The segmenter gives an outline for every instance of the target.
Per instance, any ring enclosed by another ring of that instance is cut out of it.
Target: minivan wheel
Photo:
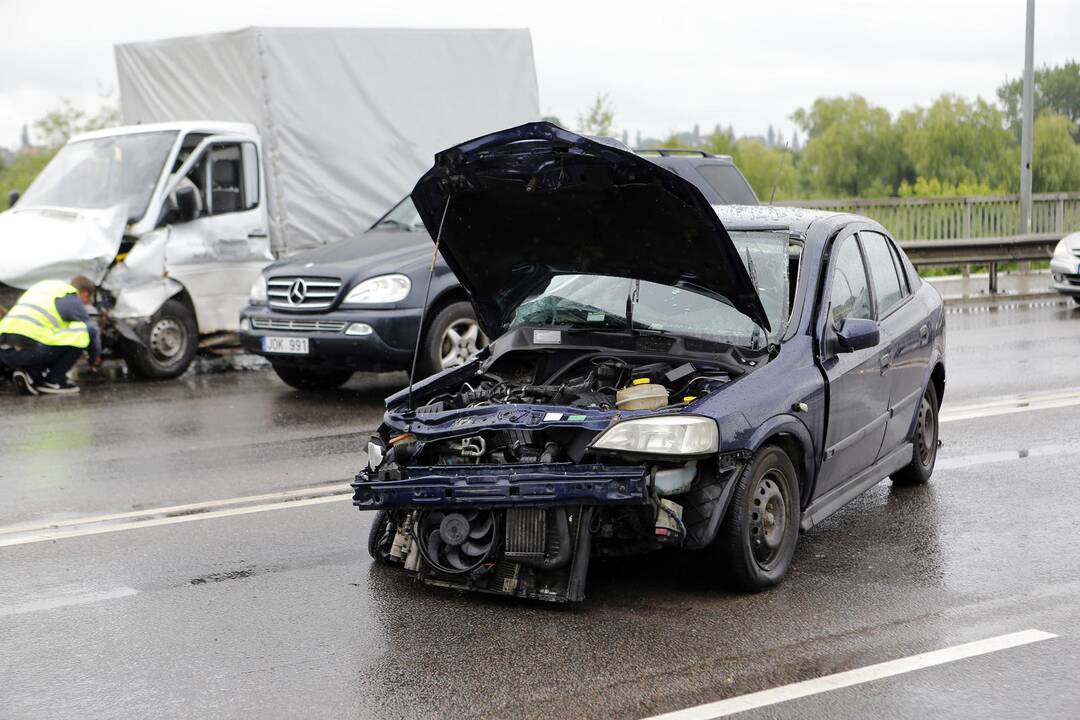
[[[912,440],[913,444],[912,458],[908,465],[890,476],[895,485],[920,485],[928,482],[934,469],[938,447],[938,399],[934,384],[930,382],[920,404]]]
[[[753,457],[737,478],[730,507],[712,547],[717,560],[725,565],[730,583],[735,589],[747,592],[757,592],[776,585],[782,580],[788,570],[798,537],[800,513],[800,497],[796,471],[786,452],[776,446],[763,446]]]
[[[190,309],[181,301],[174,298],[166,301],[152,318],[146,335],[147,345],[142,345],[125,339],[121,349],[127,368],[135,375],[146,380],[160,380],[176,378],[188,369],[198,350],[198,333],[195,319]]]
[[[421,351],[418,361],[418,379],[461,365],[487,345],[489,341],[480,329],[471,302],[459,301],[448,305],[438,312],[428,325],[428,329],[423,338]]]
[[[352,377],[354,371],[345,369],[328,369],[306,368],[274,364],[272,363],[273,369],[280,379],[293,388],[303,391],[327,391],[339,388]]]

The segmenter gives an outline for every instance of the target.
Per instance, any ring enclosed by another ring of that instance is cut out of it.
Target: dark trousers
[[[29,372],[36,383],[45,380],[58,383],[63,382],[67,373],[75,364],[85,350],[68,346],[48,346],[22,336],[6,334],[0,336],[0,363],[12,369],[20,369]]]

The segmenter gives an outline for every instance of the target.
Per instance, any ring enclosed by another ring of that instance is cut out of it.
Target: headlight
[[[267,280],[261,273],[250,288],[249,301],[252,304],[266,304],[268,299],[267,292]]]
[[[411,281],[407,276],[400,274],[391,274],[371,278],[358,284],[350,291],[344,301],[346,303],[369,304],[394,303],[406,299],[411,289]]]
[[[656,455],[700,455],[718,452],[719,446],[719,432],[715,421],[707,417],[680,415],[664,415],[660,416],[627,420],[610,427],[591,445],[592,449],[626,453]]]

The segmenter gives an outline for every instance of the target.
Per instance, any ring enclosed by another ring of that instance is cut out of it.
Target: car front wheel
[[[786,452],[775,446],[768,445],[760,448],[737,478],[730,508],[712,547],[717,560],[725,565],[732,587],[747,592],[757,592],[776,585],[782,580],[790,564],[798,537],[800,514],[800,496],[796,471]]]
[[[335,370],[304,368],[273,364],[273,369],[280,379],[292,387],[302,391],[327,391],[337,389],[352,377],[354,371],[348,370]]]
[[[463,300],[449,304],[437,313],[430,323],[422,341],[418,363],[418,377],[425,377],[462,364],[488,344],[488,340],[480,329],[471,304]]]

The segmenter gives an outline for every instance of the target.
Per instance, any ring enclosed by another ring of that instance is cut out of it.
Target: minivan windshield
[[[373,227],[394,228],[412,231],[420,231],[425,229],[423,223],[410,195],[406,197],[376,222]]]
[[[138,220],[145,214],[153,192],[177,135],[177,131],[161,131],[112,136],[74,142],[64,146],[41,172],[18,202],[18,206],[54,206],[83,209],[105,209],[120,205],[125,207],[128,221]]]
[[[731,232],[731,237],[757,289],[771,326],[767,334],[749,317],[722,300],[690,290],[631,278],[581,274],[560,274],[553,277],[542,291],[524,301],[516,310],[510,327],[551,324],[598,328],[627,329],[627,312],[629,308],[633,329],[659,331],[741,346],[760,347],[782,336],[789,310],[789,277],[793,261],[797,270],[798,255],[789,255],[787,234],[771,232]]]

